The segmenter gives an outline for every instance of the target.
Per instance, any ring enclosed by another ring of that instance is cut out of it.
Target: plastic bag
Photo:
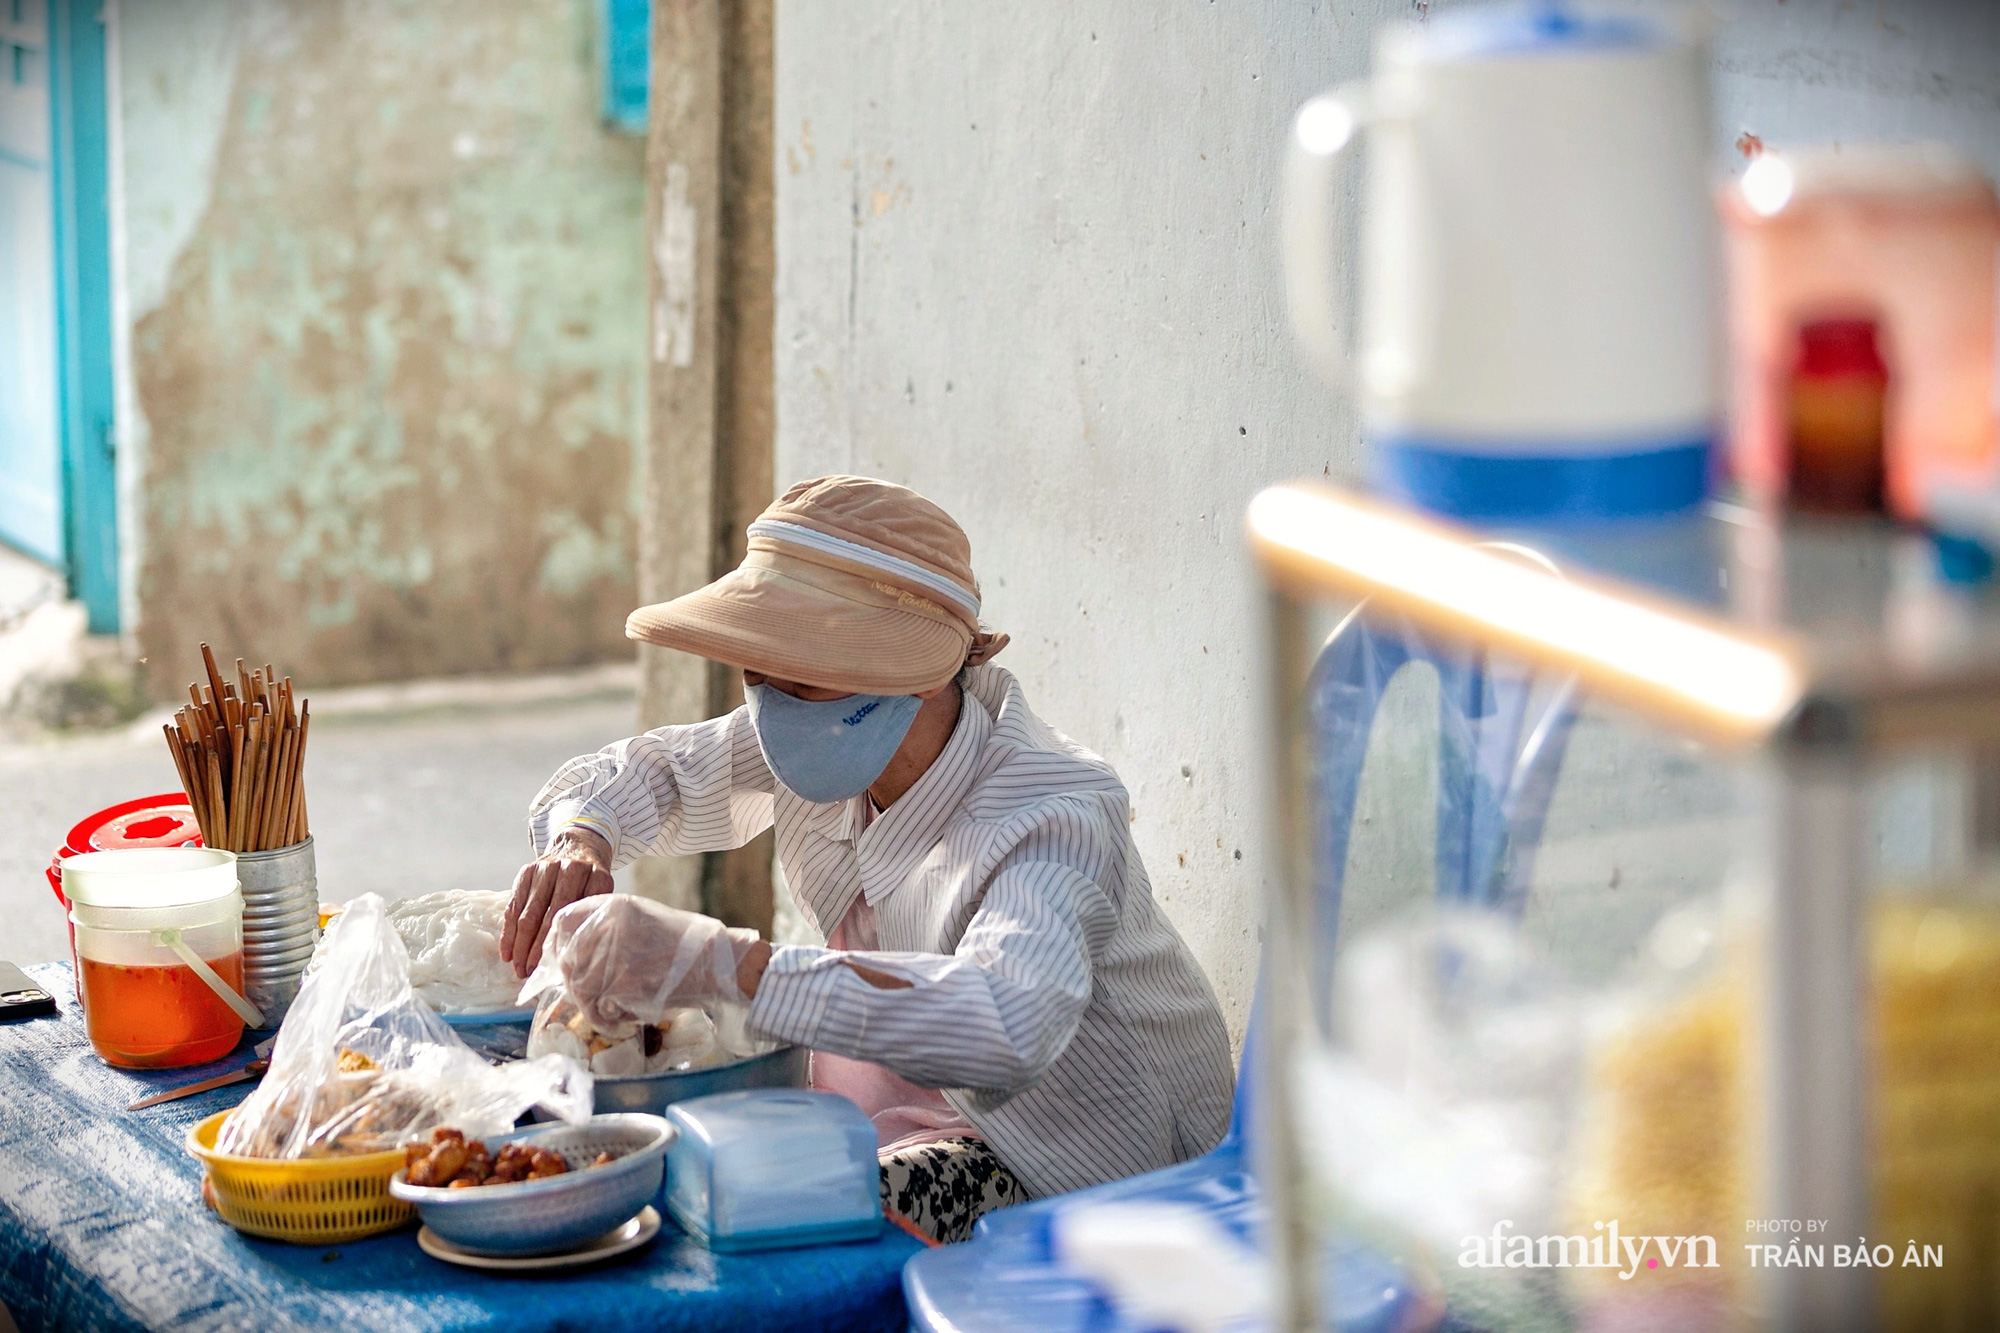
[[[559,988],[544,995],[528,1038],[527,1051],[532,1058],[556,1053],[587,1065],[595,1077],[619,1077],[678,1072],[724,1065],[775,1049],[778,1044],[749,1037],[745,1018],[747,1006],[718,1001],[666,1011],[655,1024],[629,1024],[606,1033],[594,1029],[571,997]]]
[[[718,920],[625,893],[590,897],[565,907],[552,921],[539,964],[520,991],[521,1005],[558,987],[566,989],[594,1028],[605,1035],[629,1035],[634,1024],[661,1025],[677,1010],[718,1001],[744,1002],[736,974],[745,956],[759,941],[755,930],[728,927]]]
[[[318,966],[307,977],[280,1030],[266,1077],[223,1126],[216,1145],[221,1152],[264,1158],[316,1157],[387,1150],[447,1124],[474,1138],[506,1132],[524,1110],[535,1105],[572,1124],[588,1119],[592,1110],[592,1077],[575,1062],[556,1054],[495,1067],[484,1061],[413,993],[408,954],[379,896],[367,893],[331,922]]]
[[[1302,1061],[1294,1078],[1308,1153],[1352,1214],[1417,1236],[1436,1253],[1457,1254],[1461,1237],[1482,1234],[1500,1217],[1526,1231],[1552,1224],[1560,1203],[1561,1168],[1575,1115],[1587,1011],[1579,995],[1508,919],[1486,912],[1448,907],[1421,910],[1358,936],[1338,963],[1333,1000],[1335,1043]]]
[[[585,1064],[599,1077],[629,1077],[712,1067],[765,1053],[779,1044],[751,1037],[747,1027],[748,1006],[735,996],[735,974],[741,951],[756,939],[754,932],[728,929],[719,921],[626,895],[613,895],[572,904],[556,917],[538,967],[521,988],[517,1003],[538,1006],[527,1046],[528,1055],[561,1054]],[[582,979],[589,999],[585,1004],[567,986],[568,979]],[[715,994],[726,986],[727,999]]]
[[[510,1009],[520,984],[510,965],[499,957],[499,943],[510,894],[504,892],[447,890],[401,901],[388,906],[388,915],[409,952],[412,983],[419,996],[439,1014],[488,1013]]]

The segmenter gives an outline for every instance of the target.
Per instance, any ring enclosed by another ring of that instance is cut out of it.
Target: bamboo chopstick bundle
[[[189,701],[162,730],[207,846],[240,852],[272,850],[302,842],[309,834],[303,784],[303,766],[310,725],[309,707],[295,698],[290,677],[279,678],[270,663],[252,670],[237,658],[234,683],[225,681],[208,644],[201,645],[208,685],[190,684]]]

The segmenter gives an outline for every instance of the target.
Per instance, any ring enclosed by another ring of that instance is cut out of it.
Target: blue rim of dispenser
[[[1667,42],[1670,35],[1657,23],[1639,12],[1547,0],[1485,5],[1440,14],[1427,21],[1422,46],[1424,56],[1434,60],[1458,60],[1515,56],[1548,56],[1656,49]]]
[[[1384,435],[1371,438],[1370,449],[1376,489],[1432,512],[1466,520],[1527,522],[1663,516],[1687,511],[1707,497],[1713,438],[1705,435],[1612,453],[1578,454],[1534,451],[1530,443],[1519,452],[1470,451],[1447,442],[1403,435]]]
[[[1996,566],[1993,552],[1986,543],[1975,537],[1935,530],[1931,535],[1935,565],[1939,577],[1945,582],[1962,586],[1973,586],[1986,583],[1994,576]]]

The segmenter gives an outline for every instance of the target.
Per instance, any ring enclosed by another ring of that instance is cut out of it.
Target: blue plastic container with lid
[[[752,1089],[702,1097],[670,1105],[664,1113],[681,1131],[668,1156],[665,1206],[688,1234],[712,1251],[726,1253],[874,1239],[883,1224],[875,1126],[853,1102],[833,1094],[802,1089]]]

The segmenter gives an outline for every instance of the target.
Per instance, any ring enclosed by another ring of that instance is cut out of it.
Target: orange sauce
[[[244,1023],[188,966],[132,966],[103,963],[85,957],[80,962],[87,1032],[95,1049],[110,1064],[132,1067],[174,1067],[204,1063],[227,1055],[239,1041]],[[241,952],[207,961],[222,979],[240,992],[243,984],[243,961]]]

